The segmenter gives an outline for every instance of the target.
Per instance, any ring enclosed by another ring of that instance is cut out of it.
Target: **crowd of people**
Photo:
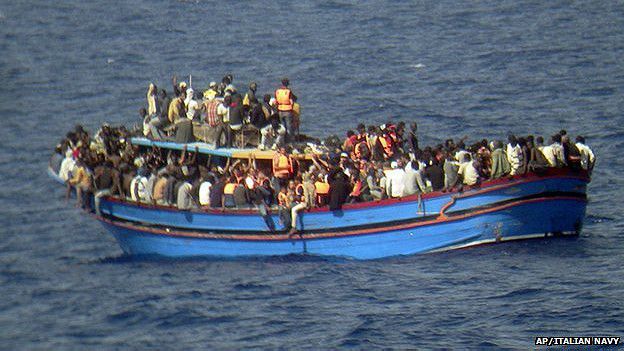
[[[290,83],[289,78],[283,78],[279,87],[271,94],[257,95],[258,87],[257,82],[250,82],[244,95],[240,93],[233,84],[233,76],[229,74],[224,76],[219,84],[214,81],[209,83],[208,88],[201,94],[195,91],[184,82],[178,82],[176,76],[172,77],[173,93],[172,97],[163,89],[159,90],[155,84],[150,84],[147,93],[147,107],[142,107],[139,111],[143,126],[143,135],[154,140],[174,141],[180,143],[187,143],[195,141],[193,130],[194,122],[213,131],[216,147],[226,146],[230,147],[234,146],[235,136],[243,132],[243,127],[248,127],[258,132],[261,137],[258,147],[262,149],[271,148],[275,150],[282,144],[296,140],[299,132],[300,106],[297,102],[297,97],[289,87]],[[222,135],[225,139],[225,145],[221,145]]]
[[[203,94],[209,106],[223,93],[215,112],[228,141],[247,116],[250,123],[258,123],[263,134],[259,148],[273,147],[275,151],[272,160],[257,160],[250,151],[248,159],[223,159],[199,153],[197,149],[185,147],[181,152],[157,147],[141,148],[128,142],[134,132],[122,127],[102,126],[93,137],[79,125],[68,134],[57,147],[55,162],[61,179],[67,183],[68,191],[73,187],[77,190],[78,205],[99,211],[99,198],[111,194],[127,200],[156,205],[175,206],[180,210],[203,209],[224,210],[228,208],[248,209],[257,208],[262,217],[275,210],[280,214],[280,223],[292,233],[296,232],[298,217],[303,211],[319,207],[339,210],[343,204],[395,198],[436,191],[449,192],[479,186],[481,182],[499,178],[545,172],[549,168],[567,168],[591,173],[596,159],[582,135],[572,139],[564,129],[552,135],[546,143],[542,137],[509,135],[506,142],[485,139],[469,144],[464,140],[449,139],[439,145],[423,147],[419,145],[417,123],[391,123],[366,126],[362,124],[347,132],[344,138],[331,137],[320,143],[297,144],[295,140],[297,124],[293,109],[281,108],[282,103],[296,101],[285,79],[273,96],[265,95],[262,103],[256,103],[254,83],[250,84],[250,90],[242,99],[231,86],[231,78],[226,76],[220,85],[212,84]],[[167,120],[175,126],[177,119],[195,119],[197,111],[207,111],[213,117],[204,100],[202,108],[191,101],[185,108],[186,94],[194,95],[174,80],[176,98],[168,106]],[[150,84],[145,128],[138,131],[156,139],[165,138],[162,114],[165,104],[154,96],[157,87]],[[219,106],[229,109],[227,113],[219,112]],[[90,204],[91,194],[95,195],[95,204]],[[229,123],[222,119],[228,113]],[[263,125],[256,118],[264,119]]]

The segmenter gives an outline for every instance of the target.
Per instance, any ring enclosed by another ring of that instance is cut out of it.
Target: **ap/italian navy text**
[[[619,345],[620,341],[620,337],[607,337],[601,336],[603,337],[536,337],[535,341],[535,345],[542,346],[551,346],[574,345],[601,345],[605,346],[612,345],[610,346]]]

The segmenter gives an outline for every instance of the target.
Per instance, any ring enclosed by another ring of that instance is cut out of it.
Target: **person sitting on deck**
[[[585,170],[589,170],[590,174],[593,169],[595,162],[595,156],[593,152],[590,147],[586,145],[585,138],[580,135],[576,137],[576,146],[580,153],[581,161],[581,167]]]
[[[491,154],[491,170],[490,179],[497,179],[502,177],[510,173],[511,169],[508,159],[503,150],[503,144],[497,140],[493,141],[492,145],[493,150]]]
[[[521,166],[523,162],[524,155],[522,153],[522,149],[515,135],[508,135],[508,143],[506,146],[506,151],[507,159],[510,165],[510,175],[515,175],[519,173]]]
[[[463,161],[460,164],[459,168],[458,173],[462,178],[462,183],[468,186],[472,186],[477,184],[479,180],[478,170],[474,167],[470,153],[466,153],[463,157]]]
[[[571,169],[576,170],[581,170],[581,156],[580,151],[575,144],[571,142],[569,137],[567,134],[562,136],[562,145],[564,152],[564,156],[567,164]]]
[[[294,202],[295,203],[291,210],[291,228],[288,235],[291,235],[297,233],[297,221],[299,212],[314,207],[315,201],[315,187],[311,180],[309,173],[303,173],[303,182],[296,186]]]
[[[391,169],[387,170],[386,173],[387,180],[386,187],[386,192],[389,197],[397,198],[403,196],[405,175],[405,171],[403,167],[402,161],[392,161],[390,165]]]
[[[223,191],[222,201],[221,206],[224,211],[225,207],[231,208],[236,206],[234,196],[234,192],[238,184],[235,176],[231,176],[225,184]]]

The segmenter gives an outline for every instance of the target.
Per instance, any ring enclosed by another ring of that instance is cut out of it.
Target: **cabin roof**
[[[246,148],[242,149],[236,148],[220,148],[216,149],[213,144],[210,144],[202,142],[195,142],[187,144],[165,141],[156,141],[141,137],[134,137],[129,141],[134,145],[149,147],[154,146],[165,149],[178,150],[183,150],[186,144],[188,152],[189,151],[194,151],[195,147],[197,147],[199,153],[204,154],[239,159],[246,159],[253,156],[257,159],[261,159],[272,160],[276,152],[272,150],[260,150],[256,148]],[[305,159],[310,160],[312,155],[304,154],[292,155],[294,157],[300,159]]]

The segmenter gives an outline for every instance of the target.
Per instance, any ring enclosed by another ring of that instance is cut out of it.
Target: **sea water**
[[[624,7],[621,2],[517,1],[263,1],[249,2],[167,1],[92,2],[75,0],[42,2],[29,0],[0,3],[0,148],[0,349],[120,349],[289,349],[454,348],[532,348],[537,336],[624,336],[623,200],[624,142]],[[315,136],[341,135],[359,123],[380,124],[389,121],[418,121],[421,144],[430,146],[450,137],[505,139],[508,132],[549,136],[565,127],[572,136],[583,134],[598,158],[589,193],[586,224],[579,238],[528,241],[472,248],[453,252],[370,261],[357,261],[299,256],[240,260],[138,260],[125,256],[112,238],[97,222],[63,200],[64,190],[46,176],[47,159],[58,140],[77,123],[93,131],[104,122],[131,125],[136,122],[150,81],[170,91],[172,74],[184,81],[192,74],[194,90],[202,90],[228,73],[234,74],[234,83],[242,92],[253,79],[261,94],[273,92],[283,75],[289,78],[302,106],[302,132]]]

